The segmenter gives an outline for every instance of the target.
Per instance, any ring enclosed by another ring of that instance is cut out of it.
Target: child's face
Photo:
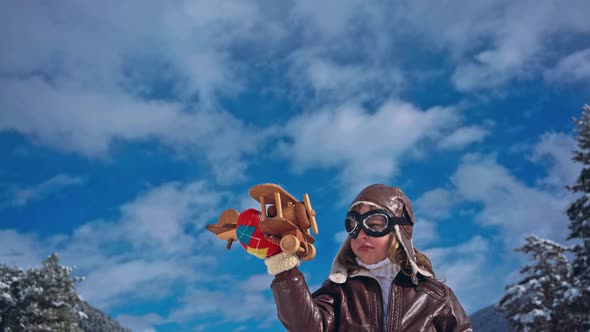
[[[364,230],[361,230],[357,238],[351,239],[351,245],[353,252],[360,260],[366,264],[374,264],[380,262],[388,256],[388,250],[389,250],[391,234],[380,237],[373,237],[366,234]],[[359,212],[361,214],[365,213],[369,211],[369,207],[365,205],[361,205]]]

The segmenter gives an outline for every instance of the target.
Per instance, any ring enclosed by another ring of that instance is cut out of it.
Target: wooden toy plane
[[[315,234],[319,234],[315,217],[315,212],[312,208],[308,194],[304,194],[304,201],[300,202],[281,187],[275,184],[266,183],[254,186],[249,191],[250,196],[259,202],[261,207],[261,221],[260,226],[263,232],[272,236],[280,237],[280,246],[283,251],[287,253],[295,253],[304,260],[310,260],[314,258],[316,253],[316,249],[313,245],[315,239],[311,234],[309,229],[312,228]]]
[[[228,242],[226,248],[230,249],[233,242],[237,240],[236,230],[236,226],[239,214],[237,210],[233,209],[229,209],[224,211],[218,219],[217,224],[210,224],[206,226],[206,229],[210,231],[216,235],[220,239]]]

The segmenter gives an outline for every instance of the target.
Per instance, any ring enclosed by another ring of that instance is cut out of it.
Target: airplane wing
[[[223,212],[219,218],[216,224],[210,224],[206,226],[206,229],[213,233],[222,240],[231,240],[229,239],[237,240],[236,230],[236,226],[239,214],[237,210],[233,209],[228,209]]]
[[[275,193],[279,193],[282,207],[287,207],[290,203],[294,204],[298,202],[296,198],[294,197],[281,187],[275,184],[266,183],[264,184],[260,184],[252,187],[249,191],[250,196],[259,202],[260,202],[262,197],[266,203],[271,203],[272,205],[275,201]]]

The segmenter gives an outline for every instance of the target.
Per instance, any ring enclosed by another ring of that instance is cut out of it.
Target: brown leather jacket
[[[351,276],[342,285],[327,279],[319,290],[311,294],[302,273],[295,268],[276,275],[271,287],[276,303],[279,318],[288,331],[441,331],[472,331],[470,320],[450,288],[436,280],[420,278],[418,287],[404,273],[399,273],[392,283],[388,308],[387,321],[384,321],[382,292],[378,280],[365,275]]]

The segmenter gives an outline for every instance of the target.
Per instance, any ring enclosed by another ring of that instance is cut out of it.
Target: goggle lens
[[[384,231],[387,227],[388,223],[386,216],[382,215],[374,215],[363,220],[363,223],[365,227],[376,232],[380,232]]]
[[[346,218],[345,223],[345,228],[348,233],[355,231],[355,229],[358,225],[357,221],[351,218]]]
[[[377,237],[384,236],[390,232],[393,225],[393,218],[386,210],[372,210],[362,215],[361,215],[355,211],[349,211],[345,220],[345,228],[346,230],[352,238],[356,238],[362,229],[364,229],[366,234],[372,236]]]

